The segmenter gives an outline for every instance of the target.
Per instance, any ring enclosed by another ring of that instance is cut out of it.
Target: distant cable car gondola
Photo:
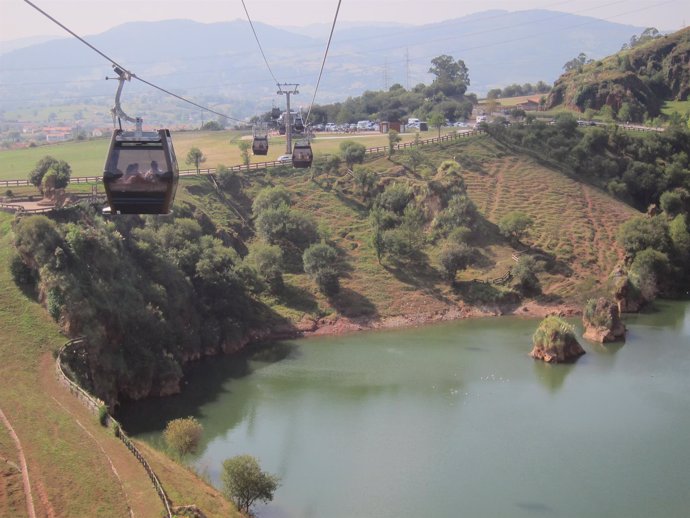
[[[253,132],[252,150],[254,155],[267,155],[269,146],[268,141],[268,133],[264,127],[260,126],[261,127],[254,127]]]
[[[313,159],[313,153],[309,140],[302,142],[296,142],[294,145],[292,155],[292,165],[296,168],[307,168],[311,167]]]
[[[114,67],[119,77],[119,82],[113,116],[136,124],[135,131],[114,130],[104,168],[103,181],[111,214],[167,214],[171,210],[177,186],[179,171],[170,133],[167,129],[148,132],[142,131],[142,119],[127,116],[120,107],[120,97],[124,82],[131,77],[129,73]]]

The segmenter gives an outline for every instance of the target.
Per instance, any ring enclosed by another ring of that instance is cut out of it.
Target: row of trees
[[[362,120],[377,120],[398,121],[413,116],[426,120],[431,112],[438,112],[451,121],[468,118],[477,99],[476,95],[465,93],[470,83],[469,71],[463,60],[457,60],[448,55],[441,55],[431,60],[430,73],[434,75],[434,79],[430,85],[420,83],[409,90],[397,83],[391,86],[388,91],[366,91],[360,97],[349,98],[345,101],[326,105],[315,105],[311,110],[310,122],[317,124],[324,124],[328,122],[343,123],[352,123]],[[271,121],[271,113],[267,112],[259,118],[264,121]]]
[[[551,90],[551,86],[542,81],[538,81],[536,84],[526,83],[522,85],[515,83],[502,88],[497,88],[489,90],[487,94],[487,98],[490,99],[507,98],[519,96],[523,96],[537,94],[546,94]]]

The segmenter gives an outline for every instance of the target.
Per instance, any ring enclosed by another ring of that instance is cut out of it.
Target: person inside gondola
[[[143,179],[149,182],[154,182],[158,181],[160,174],[161,176],[161,171],[159,170],[157,161],[153,160],[150,164],[150,168],[144,175]]]

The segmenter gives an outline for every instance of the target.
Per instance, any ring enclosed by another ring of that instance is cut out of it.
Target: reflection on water
[[[121,412],[126,428],[140,438],[156,443],[167,420],[188,415],[198,416],[205,429],[204,445],[193,462],[219,485],[221,462],[232,455],[247,453],[259,458],[262,468],[279,475],[283,481],[272,504],[257,508],[260,518],[315,517],[509,516],[518,518],[535,516],[686,517],[690,502],[686,487],[690,474],[690,449],[686,448],[690,420],[690,303],[661,303],[656,311],[625,318],[630,331],[626,342],[602,345],[581,341],[588,353],[572,365],[547,365],[528,357],[537,320],[505,318],[455,322],[421,328],[292,341],[254,350],[239,358],[213,358],[191,367],[184,395],[126,406]]]
[[[535,360],[533,362],[536,378],[549,392],[554,393],[560,390],[567,376],[573,369],[575,365],[569,364],[551,364]]]

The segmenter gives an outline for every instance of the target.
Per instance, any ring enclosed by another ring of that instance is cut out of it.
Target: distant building
[[[70,140],[72,133],[72,128],[68,127],[44,127],[43,131],[46,136],[46,142],[60,142]]]
[[[540,97],[532,97],[526,99],[520,103],[514,106],[515,109],[520,109],[526,111],[538,111],[540,107]]]

